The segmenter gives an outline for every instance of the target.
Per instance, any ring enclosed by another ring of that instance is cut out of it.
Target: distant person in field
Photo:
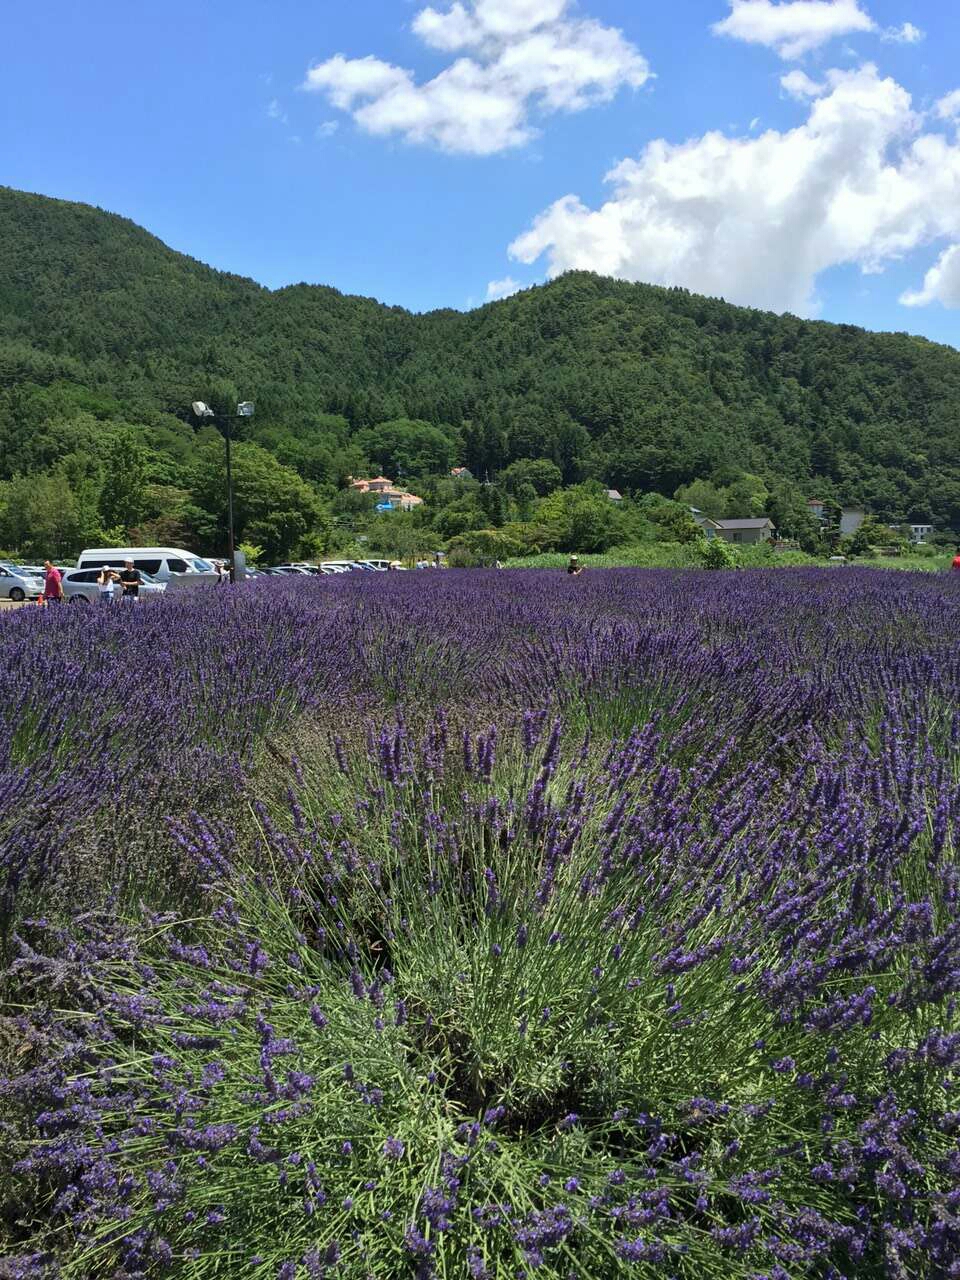
[[[956,571],[960,571],[960,549],[954,557],[952,563],[952,570]]]
[[[114,588],[117,579],[117,573],[109,566],[105,564],[97,578],[99,598],[101,604],[113,604]]]
[[[566,571],[568,576],[578,576],[583,572],[583,567],[577,555],[571,555]]]
[[[49,559],[44,562],[45,576],[45,584],[42,598],[46,604],[61,603],[64,597],[61,575],[59,571]]]
[[[222,585],[227,581],[229,576],[224,563],[222,560],[216,560],[214,563],[217,575],[217,585]]]
[[[119,578],[122,588],[122,602],[135,603],[139,600],[139,589],[142,584],[142,579],[132,560],[126,560],[124,569],[119,573]]]

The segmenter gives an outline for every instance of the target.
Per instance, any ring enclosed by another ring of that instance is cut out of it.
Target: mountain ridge
[[[200,396],[227,403],[233,394],[258,401],[255,436],[274,450],[279,436],[332,441],[330,415],[346,421],[347,436],[398,417],[436,424],[456,436],[459,459],[479,474],[497,471],[520,457],[550,457],[568,482],[591,475],[626,491],[672,492],[681,484],[738,469],[824,490],[825,496],[867,502],[887,519],[925,513],[945,525],[960,528],[960,351],[925,338],[745,308],[688,292],[576,272],[469,311],[444,308],[421,313],[302,281],[273,289],[179,253],[128,218],[86,205],[0,188],[0,479],[37,462],[22,448],[26,420],[17,421],[16,388],[62,384],[107,403],[156,442],[187,420],[189,402]],[[310,478],[336,483],[334,474]]]

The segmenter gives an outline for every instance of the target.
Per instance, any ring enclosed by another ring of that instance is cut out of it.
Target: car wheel
[[[20,588],[12,588],[9,594],[9,598],[13,601],[19,603],[23,602],[25,598],[25,592]]]

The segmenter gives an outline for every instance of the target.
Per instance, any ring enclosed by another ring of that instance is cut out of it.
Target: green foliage
[[[625,524],[624,515],[604,494],[584,485],[556,491],[540,501],[536,507],[536,521],[551,530],[551,541],[558,549],[573,552],[601,552],[623,539]]]
[[[255,565],[264,557],[264,547],[255,544],[242,542],[237,545],[237,550],[243,553],[243,554],[248,565]]]
[[[756,475],[742,474],[727,488],[724,518],[734,519],[755,518],[764,515],[769,492],[763,480]]]
[[[62,558],[80,539],[80,513],[75,496],[63,474],[47,472],[33,477],[19,477],[4,483],[0,497],[0,543],[35,558]]]
[[[99,512],[104,525],[125,528],[135,526],[145,515],[147,482],[144,452],[131,432],[124,432],[113,440],[103,460],[103,480],[99,500]]]
[[[658,494],[646,494],[637,503],[639,514],[650,524],[653,537],[657,540],[687,544],[698,543],[702,536],[701,530],[694,520],[687,506],[662,497]]]
[[[685,506],[695,508],[714,519],[722,519],[725,515],[727,504],[727,492],[708,480],[699,479],[679,488],[674,495],[677,502]]]
[[[236,539],[260,545],[270,560],[284,559],[299,547],[321,547],[329,526],[316,493],[294,471],[281,465],[270,453],[255,444],[237,444],[233,450],[234,513]],[[218,543],[222,552],[226,548],[222,540],[227,524],[225,473],[222,448],[212,444],[201,453],[193,472],[191,497],[194,504],[193,521],[202,538],[208,543]]]
[[[36,535],[71,549],[96,522],[139,529],[179,529],[206,549],[223,546],[223,511],[212,488],[193,510],[156,510],[148,489],[192,490],[196,455],[220,438],[211,428],[194,433],[188,404],[199,396],[222,408],[247,395],[258,404],[242,442],[259,446],[328,501],[348,477],[374,468],[405,484],[437,485],[430,512],[440,539],[521,519],[550,527],[557,549],[604,549],[619,541],[693,541],[698,535],[682,508],[693,505],[712,515],[769,515],[783,534],[813,552],[820,532],[805,510],[806,498],[863,503],[886,525],[920,518],[960,532],[960,354],[906,334],[876,334],[740,308],[680,290],[630,284],[579,271],[486,308],[418,315],[303,284],[273,292],[175,253],[127,220],[88,207],[0,189],[0,481],[58,475],[71,491],[57,528]],[[678,508],[638,506],[613,514],[580,496],[563,500],[544,520],[537,504],[587,480],[634,495],[677,495]],[[494,482],[495,493],[467,481],[456,497],[442,486],[455,462]],[[263,545],[332,537],[320,517],[309,532],[301,519]],[[364,532],[368,509],[339,507],[337,537]],[[93,471],[83,476],[59,469],[69,456],[93,460]]]
[[[738,557],[733,547],[721,538],[715,537],[709,540],[704,540],[699,550],[701,565],[707,569],[725,569],[737,567]]]
[[[515,497],[519,496],[525,485],[531,486],[537,496],[544,496],[561,487],[563,483],[563,475],[555,463],[545,458],[520,459],[507,467],[499,474],[498,481]]]
[[[449,471],[457,460],[458,442],[454,433],[423,421],[413,421],[402,418],[392,421],[384,422],[360,432],[356,438],[356,444],[370,460],[375,470],[391,478],[409,478],[415,476],[441,474]]]
[[[470,567],[483,564],[488,565],[521,555],[525,548],[521,540],[502,529],[487,529],[467,532],[449,543],[448,552],[449,562],[452,567]]]
[[[882,524],[874,518],[868,516],[854,534],[843,539],[841,543],[841,552],[852,557],[870,557],[876,548],[894,547],[905,548],[908,542],[903,534]]]

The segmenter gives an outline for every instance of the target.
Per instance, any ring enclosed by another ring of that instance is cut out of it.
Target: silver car
[[[44,591],[44,577],[21,566],[17,566],[7,562],[0,562],[0,597],[20,603],[26,599],[38,599]]]
[[[62,585],[65,598],[71,604],[97,603],[100,594],[97,581],[102,570],[89,567],[65,570],[62,575]],[[141,581],[140,596],[164,593],[167,583],[159,581],[152,575],[142,570],[138,570]],[[120,583],[114,583],[112,600],[117,600],[121,593]]]

